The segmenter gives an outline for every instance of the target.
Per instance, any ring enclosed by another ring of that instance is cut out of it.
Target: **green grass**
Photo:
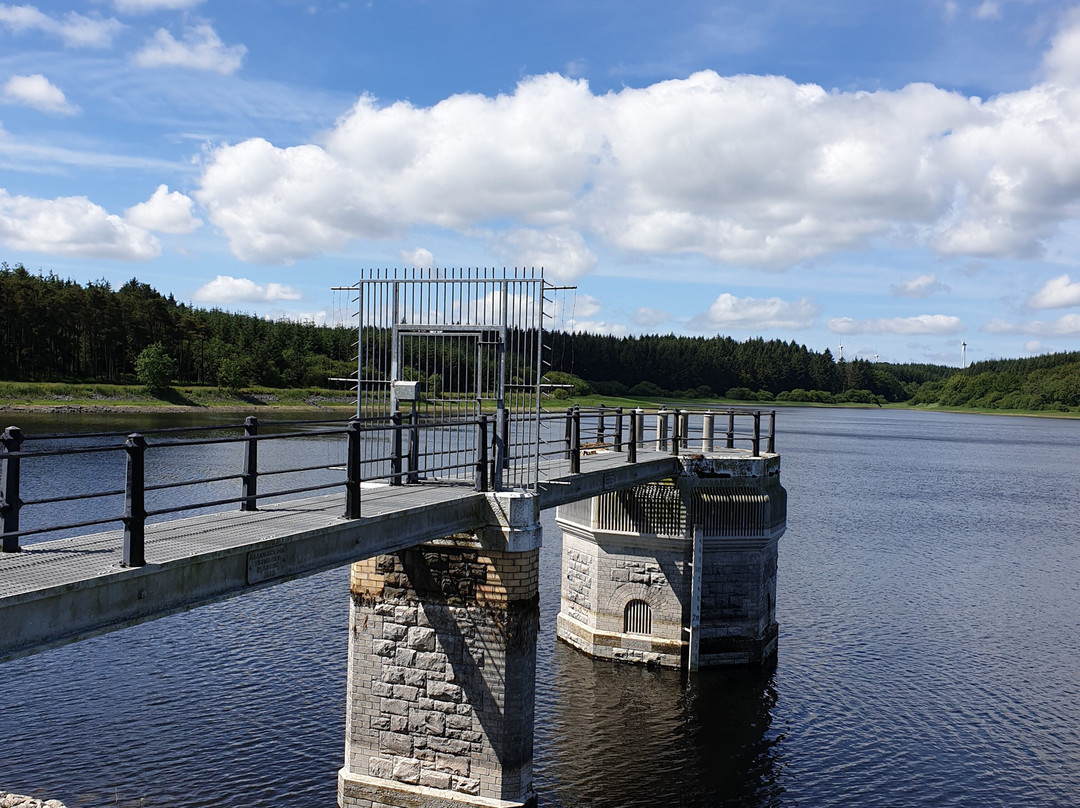
[[[156,396],[140,385],[0,382],[0,405],[15,405],[39,407],[75,406],[84,407],[131,407],[150,409],[181,406],[198,408],[215,407],[242,409],[259,408],[305,408],[314,407],[355,408],[355,394],[344,391],[331,391],[319,388],[283,389],[253,387],[238,391],[206,386],[181,386],[169,388]]]

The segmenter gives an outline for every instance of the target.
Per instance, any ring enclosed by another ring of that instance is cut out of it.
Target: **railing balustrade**
[[[582,455],[606,451],[626,453],[626,462],[637,463],[640,450],[654,442],[657,451],[675,455],[700,449],[708,453],[716,443],[716,412],[660,409],[655,414],[655,428],[647,435],[645,411],[639,408],[629,413],[629,429],[624,429],[624,409],[601,406],[588,408],[574,406],[561,413],[509,417],[504,424],[493,425],[490,415],[424,424],[415,413],[394,412],[389,419],[355,418],[348,420],[260,422],[254,415],[240,424],[146,430],[142,433],[109,432],[27,436],[17,427],[7,427],[0,437],[0,523],[3,552],[19,552],[21,537],[121,522],[124,528],[123,562],[126,567],[145,564],[145,526],[148,518],[239,503],[241,511],[257,511],[259,501],[345,487],[345,518],[355,519],[361,516],[361,483],[378,481],[397,486],[435,480],[470,484],[477,491],[500,490],[507,486],[504,472],[532,464],[531,471],[509,475],[518,488],[535,489],[544,470],[552,478],[564,467],[570,475],[581,473]],[[125,486],[121,489],[24,500],[22,461],[46,457],[111,452],[125,454]],[[239,473],[170,482],[147,481],[146,456],[178,447],[213,446],[240,442],[244,449]],[[260,468],[259,443],[337,435],[344,439],[345,458],[342,462],[275,469]],[[120,495],[125,501],[120,515],[44,527],[21,528],[20,516],[23,508]],[[167,507],[147,508],[146,494],[240,479],[240,495]],[[762,415],[760,410],[727,409],[726,448],[748,443],[753,456],[760,455]],[[266,491],[259,488],[259,478],[331,470],[344,472],[344,480]],[[529,455],[509,456],[503,437],[523,419],[539,423],[540,444]],[[462,439],[459,452],[421,451],[421,434],[428,430],[471,430],[474,437]],[[33,450],[25,448],[28,442],[52,439],[83,440],[113,438],[113,443]],[[384,440],[389,432],[389,455],[366,457],[360,448],[364,441]],[[775,410],[768,415],[767,452],[775,451]],[[243,434],[173,438],[176,433],[196,434],[209,429]],[[750,431],[736,432],[736,417],[751,421]],[[285,431],[260,431],[264,427]]]

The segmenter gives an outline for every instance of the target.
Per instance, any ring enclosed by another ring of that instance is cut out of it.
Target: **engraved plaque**
[[[281,545],[249,552],[247,560],[247,584],[253,584],[272,579],[278,577],[284,573],[285,565],[285,548]]]
[[[602,480],[602,489],[606,491],[611,490],[614,488],[616,481],[616,473],[608,471],[604,473]]]

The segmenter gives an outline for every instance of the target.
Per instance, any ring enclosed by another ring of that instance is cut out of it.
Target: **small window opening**
[[[624,614],[624,633],[651,635],[651,606],[643,600],[632,600],[627,604]]]

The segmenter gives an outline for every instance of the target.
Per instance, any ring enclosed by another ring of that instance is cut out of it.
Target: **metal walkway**
[[[0,554],[0,662],[262,587],[459,532],[476,530],[499,523],[492,506],[502,494],[483,494],[461,485],[425,484],[395,486],[365,482],[360,495],[360,518],[345,519],[346,495],[336,494],[260,504],[258,511],[237,510],[175,519],[145,526],[145,566],[122,567],[123,530],[25,545],[21,552]],[[668,452],[640,449],[633,464],[623,452],[601,451],[581,456],[579,473],[568,474],[564,463],[551,464],[534,494],[539,510],[669,476],[677,472],[680,460]],[[732,456],[750,456],[748,450],[728,449]]]

